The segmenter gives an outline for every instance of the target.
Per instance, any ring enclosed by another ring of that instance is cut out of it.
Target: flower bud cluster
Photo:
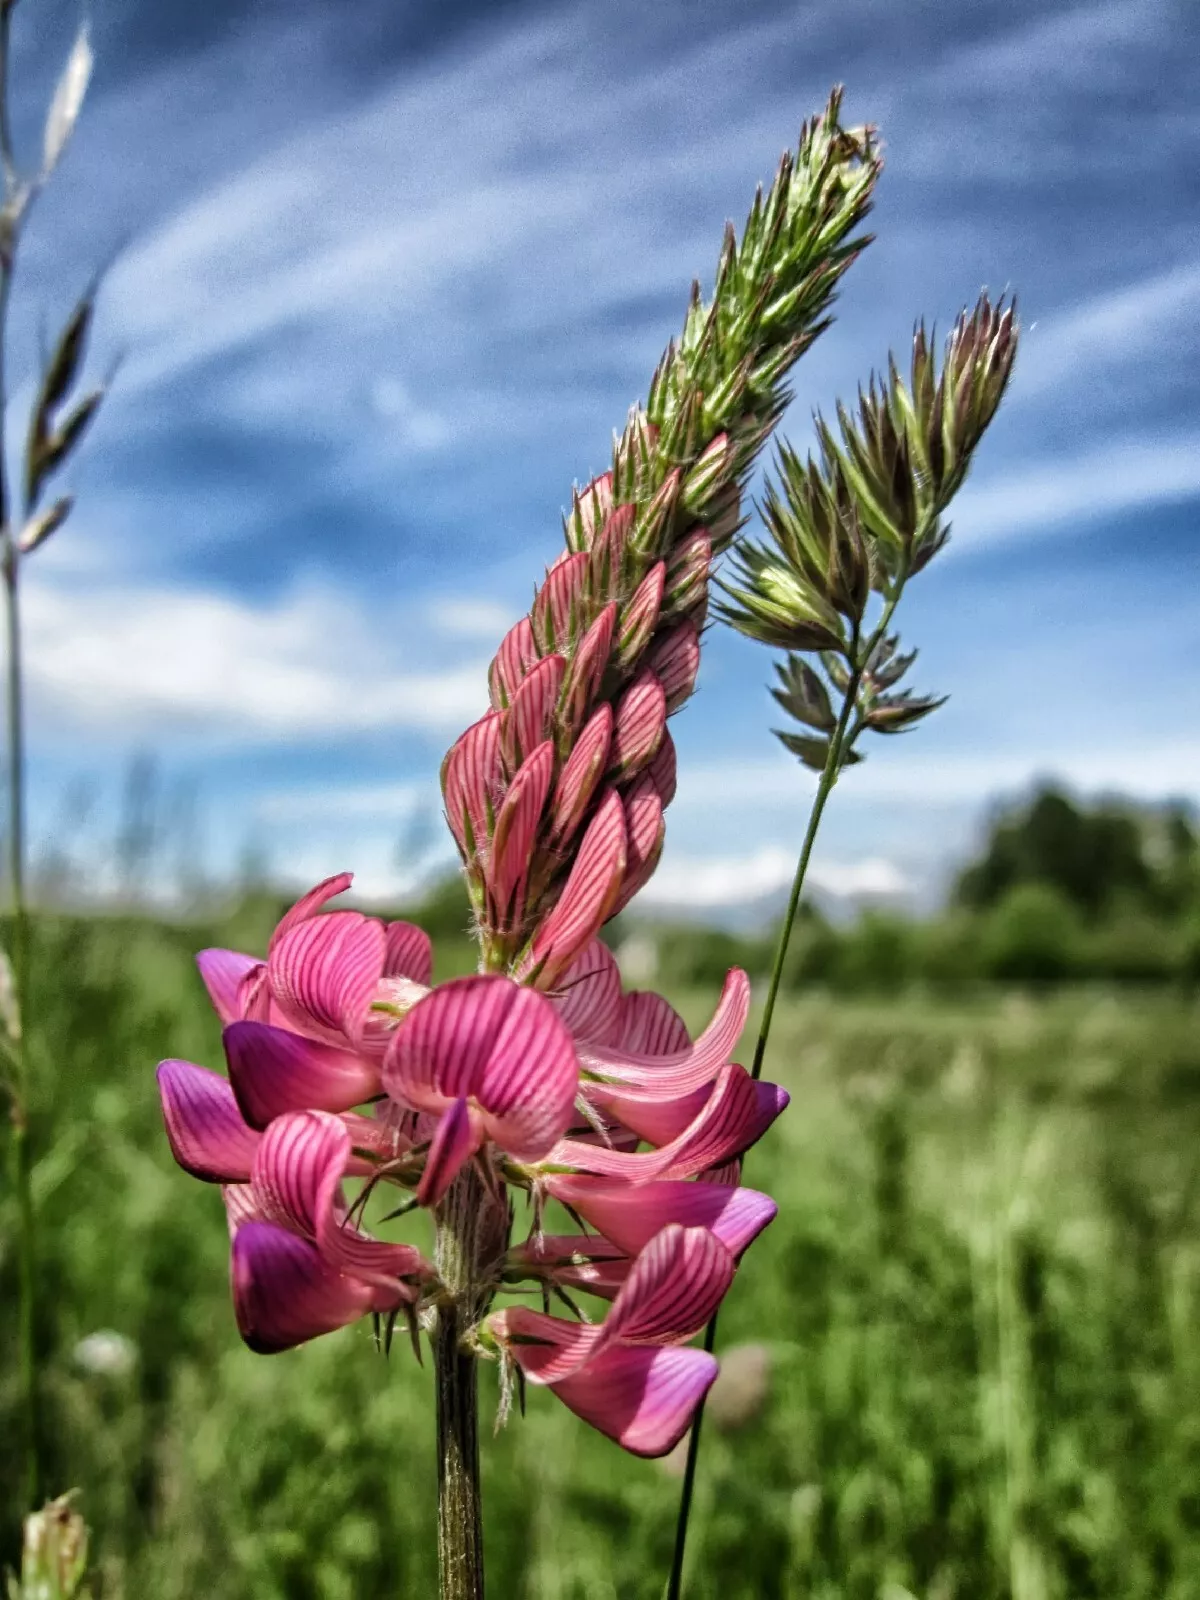
[[[867,212],[880,165],[870,130],[843,130],[836,92],[823,114],[804,126],[797,154],[786,155],[767,197],[759,191],[740,243],[729,227],[708,305],[695,284],[681,338],[670,345],[656,371],[645,409],[635,408],[614,447],[612,468],[576,493],[564,526],[566,549],[548,571],[529,612],[504,639],[489,672],[491,710],[450,749],[442,773],[446,815],[462,856],[488,966],[550,989],[606,919],[617,913],[651,876],[663,847],[665,810],[675,791],[675,750],[665,723],[690,698],[697,676],[712,564],[739,532],[744,481],[789,399],[782,382],[789,368],[822,330],[837,283],[866,241],[851,235]]]

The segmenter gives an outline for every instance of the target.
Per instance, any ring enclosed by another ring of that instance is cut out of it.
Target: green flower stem
[[[878,625],[862,649],[857,626],[851,642],[852,669],[810,813],[777,945],[769,987],[756,1042],[751,1075],[756,1080],[760,1078],[789,945],[818,829],[829,797],[839,774],[843,750],[852,745],[861,724],[850,727],[863,674],[874,650],[886,634],[905,582],[902,574],[885,605]],[[680,1600],[686,1544],[704,1411],[702,1400],[692,1422],[678,1515],[672,1563],[665,1600]],[[718,1319],[716,1313],[706,1326],[703,1349],[710,1354],[714,1351]]]

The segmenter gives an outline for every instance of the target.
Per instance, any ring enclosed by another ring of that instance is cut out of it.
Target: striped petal
[[[699,632],[693,623],[688,621],[671,630],[652,650],[648,664],[660,681],[665,692],[667,715],[672,714],[684,704],[693,692],[700,662],[700,645]]]
[[[383,976],[405,978],[428,987],[432,977],[432,944],[429,936],[422,928],[404,921],[392,921],[384,925],[385,939]]]
[[[339,1272],[324,1259],[313,1244],[278,1225],[250,1219],[239,1226],[233,1241],[231,1275],[236,1318],[241,1336],[251,1349],[262,1354],[277,1353],[356,1321],[368,1312],[392,1310],[409,1296],[398,1288],[390,1292]]]
[[[646,768],[646,773],[654,784],[664,808],[668,806],[675,796],[677,785],[677,757],[676,748],[670,733],[666,732],[656,754]]]
[[[371,1239],[345,1220],[340,1187],[351,1156],[351,1138],[340,1119],[325,1112],[305,1111],[277,1118],[263,1135],[254,1159],[251,1183],[263,1216],[311,1239],[330,1266],[382,1286],[394,1287],[396,1280],[421,1271],[424,1262],[414,1247]]]
[[[509,1252],[511,1271],[518,1275],[531,1274],[569,1288],[576,1288],[609,1300],[613,1298],[625,1281],[633,1264],[631,1257],[604,1238],[594,1235],[543,1235],[535,1236]]]
[[[652,991],[633,991],[623,997],[618,1043],[621,1049],[638,1055],[657,1058],[687,1052],[691,1047],[691,1040],[683,1020],[665,998]]]
[[[582,1094],[593,1110],[610,1120],[633,1131],[638,1138],[656,1146],[663,1146],[677,1138],[692,1124],[712,1095],[713,1083],[706,1083],[687,1094],[666,1093],[662,1098],[652,1098],[646,1090],[633,1095],[611,1087],[589,1082],[583,1087]]]
[[[715,1357],[703,1351],[676,1347],[654,1348],[614,1345],[572,1375],[554,1385],[554,1392],[574,1413],[633,1454],[645,1457],[665,1456],[679,1442],[719,1369]]]
[[[572,1036],[545,997],[502,976],[481,975],[448,981],[417,1003],[395,1035],[384,1063],[384,1084],[389,1094],[416,1109],[441,1112],[458,1098],[469,1097],[478,1106],[487,1135],[517,1160],[534,1160],[543,1155],[570,1124],[579,1077]]]
[[[537,981],[542,988],[552,987],[607,920],[623,880],[627,861],[624,810],[619,794],[610,788],[605,795],[583,837],[571,871],[558,902],[534,934],[527,968],[538,968]]]
[[[489,669],[489,690],[492,707],[497,711],[505,710],[512,702],[524,678],[537,662],[539,657],[528,616],[522,618],[506,635]]]
[[[583,1040],[610,1041],[618,1037],[628,999],[622,996],[619,968],[611,951],[599,938],[593,938],[566,971],[549,999],[577,1042]],[[684,1046],[691,1042],[683,1028]]]
[[[561,713],[567,728],[577,728],[590,710],[610,659],[617,620],[617,604],[610,601],[597,616],[573,652],[561,695]]]
[[[616,644],[617,658],[622,667],[628,670],[643,656],[657,624],[663,600],[666,570],[665,563],[661,561],[653,566],[642,581],[624,609]]]
[[[662,803],[652,779],[644,772],[635,782],[625,798],[625,813],[627,836],[627,870],[612,914],[617,915],[632,900],[653,874],[661,856],[665,835]]]
[[[430,1144],[426,1162],[417,1191],[417,1201],[423,1206],[434,1206],[440,1201],[453,1180],[481,1143],[481,1130],[477,1129],[466,1099],[461,1097],[454,1101],[440,1119]]]
[[[379,1094],[381,1086],[378,1064],[358,1054],[303,1037],[284,1029],[253,1021],[231,1023],[222,1034],[232,1087],[243,1116],[252,1128],[265,1128],[274,1118],[288,1112],[309,1109],[337,1112],[348,1110]]]
[[[268,976],[273,996],[285,1017],[302,1028],[313,1028],[326,1038],[359,1037],[367,1021],[368,1009],[383,970],[386,937],[380,921],[347,910],[313,917],[293,927],[272,943],[268,958]]]
[[[588,1042],[580,1045],[580,1061],[585,1070],[622,1091],[661,1099],[673,1094],[686,1094],[709,1082],[729,1061],[744,1027],[750,1003],[750,987],[747,975],[735,967],[728,974],[716,1012],[708,1027],[692,1045],[667,1054]]]
[[[633,1185],[587,1176],[551,1176],[544,1186],[553,1197],[568,1206],[627,1255],[637,1256],[660,1230],[671,1224],[709,1229],[735,1257],[739,1256],[776,1215],[776,1203],[766,1195],[749,1188],[730,1188],[710,1183],[670,1180]]]
[[[269,943],[268,952],[292,929],[315,915],[331,899],[344,892],[352,884],[353,874],[346,872],[328,878],[320,883],[295,903],[278,923]]]
[[[498,923],[519,920],[519,903],[524,896],[518,893],[527,876],[554,772],[555,750],[552,740],[545,740],[532,753],[516,773],[498,813],[487,872],[487,882]]]
[[[656,1233],[640,1252],[603,1326],[606,1338],[628,1343],[658,1344],[683,1342],[697,1332],[713,1315],[732,1282],[736,1266],[732,1254],[714,1234],[704,1227],[683,1227],[672,1223]]]
[[[500,759],[501,717],[492,711],[467,729],[448,753],[444,770],[443,789],[447,820],[464,856],[469,860],[475,857],[491,835],[497,793],[501,778]]]
[[[579,1140],[563,1139],[546,1156],[546,1166],[558,1166],[639,1183],[658,1178],[688,1178],[741,1154],[760,1138],[788,1103],[789,1096],[779,1085],[754,1081],[741,1065],[731,1064],[721,1070],[711,1095],[691,1125],[672,1141],[656,1150],[630,1153]]]
[[[166,1130],[174,1158],[183,1169],[204,1181],[224,1183],[244,1181],[250,1177],[253,1160],[261,1135],[246,1125],[239,1110],[232,1087],[225,1078],[198,1065],[180,1060],[166,1060],[159,1065],[157,1075]]]
[[[503,720],[501,740],[502,749],[510,770],[515,771],[521,764],[551,733],[559,695],[567,667],[566,658],[560,654],[551,654],[541,659],[524,680]]]
[[[220,948],[209,948],[199,952],[196,958],[197,965],[215,1011],[223,1024],[234,1021],[241,1015],[239,997],[242,980],[262,964],[259,958]]]
[[[602,1337],[602,1327],[550,1316],[521,1306],[512,1306],[495,1313],[487,1319],[488,1328],[509,1351],[530,1381],[539,1385],[551,1384],[576,1371],[589,1357]]]
[[[606,703],[596,709],[578,736],[557,781],[551,807],[550,844],[558,849],[572,838],[580,825],[608,762],[613,722],[612,707]]]
[[[665,732],[667,709],[666,692],[654,672],[647,668],[638,674],[616,702],[609,765],[610,774],[622,783],[641,771],[656,753]]]
[[[589,557],[582,553],[572,555],[565,553],[552,566],[536,596],[530,618],[535,640],[542,652],[570,649],[577,641],[581,616],[582,595],[590,567]]]

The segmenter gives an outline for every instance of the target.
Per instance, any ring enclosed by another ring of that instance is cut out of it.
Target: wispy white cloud
[[[636,908],[643,913],[675,908],[697,911],[726,909],[771,898],[790,884],[795,868],[795,854],[781,847],[765,846],[748,855],[669,856],[639,895]],[[857,862],[814,861],[808,880],[810,888],[839,897],[864,898],[898,898],[909,893],[913,884],[895,863],[882,858],[868,858]]]
[[[354,599],[309,588],[258,604],[214,591],[66,585],[34,581],[26,589],[27,670],[31,690],[52,717],[72,725],[144,739],[188,736],[221,742],[338,739],[357,732],[390,728],[454,730],[482,712],[485,695],[484,665],[455,664],[440,672],[406,661],[387,632],[385,619]]]

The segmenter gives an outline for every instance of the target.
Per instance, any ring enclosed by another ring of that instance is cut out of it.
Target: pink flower
[[[729,1249],[709,1230],[671,1225],[658,1232],[638,1255],[601,1325],[570,1322],[521,1307],[509,1307],[487,1318],[487,1332],[532,1383],[546,1385],[577,1414],[636,1455],[665,1455],[679,1440],[717,1372],[717,1361],[704,1351],[678,1348],[709,1320],[732,1281],[736,1265]]]

